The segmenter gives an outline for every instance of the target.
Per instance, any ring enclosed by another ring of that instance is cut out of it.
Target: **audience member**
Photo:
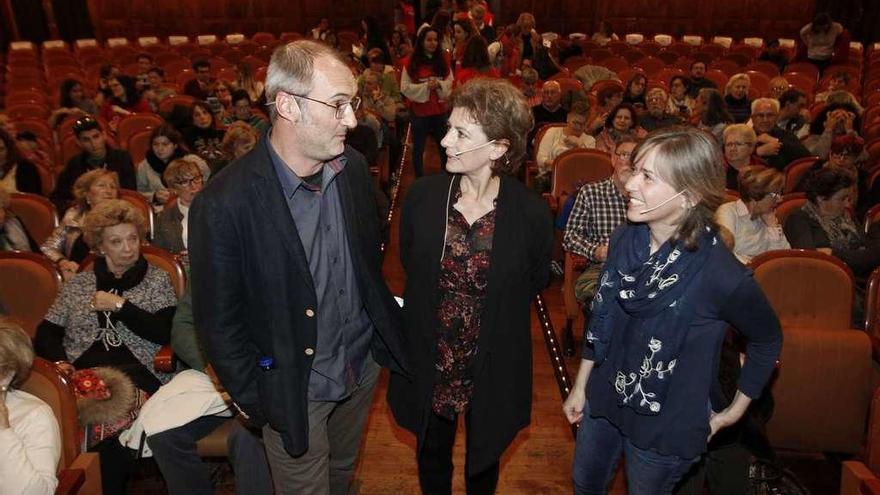
[[[610,112],[607,117],[603,128],[596,138],[596,148],[613,155],[617,145],[625,135],[629,135],[637,139],[643,138],[647,133],[640,127],[638,117],[634,108],[630,105],[626,103],[621,103]]]
[[[728,112],[723,98],[721,94],[717,89],[709,88],[702,88],[696,98],[692,118],[692,122],[699,129],[709,133],[715,138],[720,148],[723,141],[723,131],[726,126],[733,123],[733,119]]]
[[[533,140],[537,130],[549,123],[562,123],[566,121],[568,112],[562,105],[562,92],[560,84],[556,81],[546,81],[541,88],[541,104],[532,107],[532,113],[534,121],[534,126],[528,137],[528,143],[533,144]]]
[[[624,136],[611,156],[612,165],[614,170],[612,177],[603,181],[587,184],[579,189],[565,228],[562,246],[565,251],[587,258],[587,265],[574,284],[575,299],[587,305],[595,294],[602,265],[608,256],[608,242],[613,232],[625,221],[628,198],[625,185],[632,173],[630,157],[637,144],[636,140],[629,136]]]
[[[724,99],[728,113],[733,117],[735,123],[744,123],[749,120],[751,113],[751,101],[749,97],[750,79],[748,75],[744,73],[739,73],[734,75],[729,79],[725,88],[725,94]]]
[[[165,74],[164,70],[158,67],[154,67],[149,70],[147,74],[150,86],[148,90],[144,92],[143,96],[149,103],[154,113],[158,112],[162,101],[168,97],[176,95],[176,90],[166,85],[164,80]]]
[[[670,92],[667,106],[666,113],[680,118],[686,120],[690,119],[694,106],[694,99],[688,94],[689,90],[689,80],[683,76],[677,75],[670,78]]]
[[[735,256],[744,264],[748,264],[752,258],[766,251],[791,248],[776,217],[775,210],[782,200],[782,190],[785,177],[781,172],[771,168],[759,166],[746,166],[739,171],[738,188],[740,199],[722,204],[715,213],[715,219],[719,226],[728,230],[733,236],[734,244],[731,249]]]
[[[311,30],[312,39],[316,40],[325,41],[327,32],[331,30],[330,22],[328,18],[322,17],[319,21],[317,25],[313,28]]]
[[[526,98],[530,108],[541,103],[542,99],[542,96],[540,92],[539,77],[537,71],[530,67],[523,67],[521,74],[521,91]]]
[[[4,190],[9,193],[23,192],[37,194],[42,194],[42,182],[36,165],[20,156],[19,149],[14,139],[0,128],[0,190]]]
[[[806,137],[809,133],[809,112],[806,108],[807,99],[805,94],[799,90],[791,88],[779,95],[778,98],[780,109],[777,124],[781,129],[792,133],[799,139]]]
[[[474,34],[474,27],[472,22],[468,19],[457,19],[452,22],[452,28],[454,47],[452,54],[452,58],[455,64],[455,70],[457,71],[460,67],[461,62],[464,56],[466,46],[468,41]]]
[[[181,134],[169,124],[164,124],[153,130],[150,141],[151,145],[144,158],[137,166],[137,190],[141,193],[156,207],[160,207],[170,199],[172,194],[163,178],[166,169],[173,160],[184,158],[198,165],[205,181],[210,177],[211,172],[206,162],[197,156],[188,153]]]
[[[94,101],[86,97],[85,91],[81,82],[75,79],[65,79],[60,86],[60,90],[59,101],[60,107],[54,110],[48,119],[48,123],[53,129],[60,125],[63,121],[69,117],[77,117],[87,115],[96,115],[99,110]]]
[[[639,117],[639,123],[642,128],[649,132],[656,129],[681,124],[683,120],[675,114],[667,113],[669,97],[664,89],[657,87],[647,91],[647,111]]]
[[[195,61],[192,66],[195,77],[187,82],[184,86],[183,93],[193,97],[197,100],[206,100],[211,94],[210,90],[214,80],[211,75],[211,65],[209,61],[201,59]]]
[[[18,389],[29,378],[34,357],[31,339],[20,326],[9,318],[0,318],[0,476],[3,494],[54,494],[58,483],[56,472],[61,456],[61,436],[59,426],[51,407],[40,398]]]
[[[487,44],[490,43],[496,39],[496,32],[493,26],[486,22],[486,16],[487,12],[485,6],[477,4],[470,9],[470,16],[480,35],[486,40]]]
[[[10,251],[39,252],[39,247],[27,230],[23,222],[11,211],[9,207],[11,200],[10,193],[0,187],[0,251]]]
[[[413,146],[412,153],[412,162],[417,178],[423,175],[423,157],[427,137],[431,136],[436,142],[438,147],[446,128],[447,101],[451,92],[453,81],[453,74],[445,57],[439,46],[440,32],[433,26],[421,30],[417,40],[416,47],[401,77],[401,93],[409,99],[410,104]],[[439,152],[441,169],[445,168],[447,154]]]
[[[148,73],[151,68],[154,67],[154,58],[148,53],[142,52],[137,55],[136,58],[137,73],[135,77],[136,79],[136,88],[140,93],[150,88]]]
[[[645,99],[647,86],[647,79],[642,73],[635,73],[626,84],[623,95],[623,102],[632,105],[640,117],[646,108],[646,103]]]
[[[246,91],[242,90],[237,90],[232,93],[231,99],[232,103],[232,107],[224,119],[223,124],[227,126],[237,122],[243,122],[249,125],[258,131],[261,135],[268,129],[269,125],[268,121],[260,115],[254,113],[251,99]]]
[[[766,41],[764,50],[759,55],[758,60],[767,61],[771,62],[777,65],[780,73],[784,73],[786,67],[789,61],[784,51],[781,47],[779,40],[774,38]]]
[[[585,132],[588,115],[588,107],[582,103],[575,103],[568,113],[565,127],[552,127],[545,132],[540,142],[536,143],[537,149],[536,161],[537,173],[533,180],[533,188],[540,193],[548,192],[552,184],[552,164],[557,157],[566,151],[578,148],[596,148],[596,141],[592,136]]]
[[[224,136],[224,131],[217,128],[214,115],[206,102],[197,101],[193,104],[190,125],[183,128],[183,136],[188,148],[204,160],[215,174],[224,162],[225,157],[220,147]]]
[[[822,73],[831,63],[839,36],[844,33],[844,29],[841,24],[833,21],[827,12],[822,12],[816,14],[812,22],[804,26],[800,31],[800,37],[806,47],[807,60],[816,65]]]
[[[152,395],[170,376],[153,369],[153,358],[161,346],[169,343],[171,325],[176,303],[176,298],[168,273],[148,263],[139,250],[147,230],[146,221],[138,209],[124,200],[107,200],[93,207],[83,220],[82,230],[87,242],[97,253],[91,270],[78,273],[66,283],[39,326],[34,342],[37,354],[69,372],[96,367],[112,367],[121,372],[141,391]],[[117,431],[99,429],[87,431],[87,440],[92,450],[100,454],[102,486],[105,493],[126,493],[125,486],[132,458],[116,437]]]
[[[69,160],[64,168],[57,177],[55,189],[50,198],[60,212],[66,210],[70,201],[73,197],[73,187],[76,180],[87,171],[98,169],[106,169],[117,173],[119,186],[126,189],[135,190],[137,186],[134,168],[132,162],[131,157],[127,151],[112,148],[107,145],[107,139],[98,121],[90,117],[82,117],[76,121],[73,130],[82,152]]]
[[[759,165],[763,166],[767,164],[754,154],[757,141],[757,137],[754,129],[746,124],[732,124],[725,127],[723,131],[723,154],[726,172],[726,188],[735,191],[739,189],[738,179],[740,172],[747,167]]]
[[[233,83],[233,89],[242,90],[246,91],[251,101],[257,103],[263,101],[264,83],[257,80],[255,77],[254,71],[250,64],[246,63],[240,63],[236,65],[236,79]]]
[[[454,86],[460,86],[472,78],[479,77],[500,78],[500,73],[491,64],[488,54],[486,41],[480,36],[473,36],[467,40],[460,67],[455,74],[454,79]]]
[[[401,97],[398,83],[392,68],[384,63],[380,50],[373,48],[368,54],[368,65],[358,78],[359,89],[363,90],[364,83],[364,79],[367,74],[373,74],[377,79],[384,94],[395,100],[395,102],[400,102]]]
[[[82,235],[84,218],[94,207],[108,200],[119,198],[119,181],[117,173],[104,169],[97,169],[85,173],[78,178],[73,187],[73,195],[77,203],[66,210],[58,226],[46,240],[41,247],[43,254],[51,261],[56,264],[64,280],[70,279],[79,269],[79,264],[89,255],[89,247]]]
[[[183,254],[188,249],[187,224],[189,209],[194,197],[202,188],[205,182],[202,168],[197,162],[191,161],[188,157],[173,159],[164,171],[162,178],[176,198],[170,206],[162,210],[157,219],[152,244],[162,248],[174,254]]]
[[[616,83],[603,86],[597,93],[597,104],[592,110],[588,131],[592,134],[596,134],[601,131],[611,111],[615,109],[623,100],[623,87]]]
[[[394,64],[397,67],[402,67],[406,65],[407,58],[409,57],[413,50],[412,42],[408,34],[396,28],[391,34],[389,50],[391,50]]]
[[[758,98],[752,104],[751,117],[754,131],[757,136],[757,146],[755,150],[755,154],[776,170],[783,171],[786,166],[793,161],[811,155],[794,133],[784,130],[777,125],[780,105],[778,100],[770,98]]]
[[[718,89],[716,84],[712,81],[704,77],[706,72],[706,63],[698,60],[691,63],[690,70],[690,76],[688,84],[688,95],[693,98],[696,98],[699,94],[701,89],[707,88],[712,89]]]
[[[848,171],[834,167],[826,167],[810,175],[805,186],[808,201],[804,206],[789,215],[784,224],[784,231],[792,247],[796,249],[813,249],[836,256],[850,267],[858,279],[863,281],[872,271],[880,265],[880,237],[878,233],[879,223],[875,223],[866,236],[852,218],[850,211],[853,205],[852,194],[855,182]]]
[[[243,123],[237,123],[230,126],[225,133],[221,146],[221,150],[225,156],[229,157],[230,162],[237,159],[251,151],[255,146],[260,137],[255,129]]]
[[[108,80],[108,87],[111,93],[110,97],[105,99],[100,110],[100,115],[108,124],[111,130],[115,131],[119,121],[124,117],[136,113],[152,112],[152,109],[147,101],[143,99],[141,95],[135,86],[135,80],[128,76],[121,75],[112,77]]]
[[[835,137],[847,134],[856,134],[861,125],[857,108],[847,103],[828,103],[816,117],[810,125],[809,136],[802,141],[804,145],[810,154],[818,156],[822,159],[827,159],[832,141]]]
[[[769,84],[769,91],[768,96],[772,98],[779,99],[780,95],[791,88],[792,88],[790,84],[785,77],[781,76],[777,76],[770,79]]]
[[[520,29],[520,38],[522,42],[521,49],[521,61],[534,60],[538,48],[541,44],[541,38],[535,28],[536,24],[535,18],[531,13],[523,12],[518,17],[516,23]]]
[[[590,39],[603,46],[608,44],[611,41],[615,41],[619,39],[618,35],[614,33],[612,25],[605,20],[600,21],[596,31]]]
[[[850,76],[848,72],[844,71],[838,71],[831,75],[826,90],[818,93],[814,97],[814,102],[825,102],[828,98],[829,94],[835,91],[842,90],[846,90],[850,81]]]

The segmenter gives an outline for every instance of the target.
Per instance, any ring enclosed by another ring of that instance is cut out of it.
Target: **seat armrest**
[[[74,495],[79,493],[79,491],[85,482],[85,471],[81,469],[64,469],[57,474],[58,484],[55,491],[55,495]]]
[[[174,353],[170,345],[163,345],[155,355],[153,364],[156,371],[166,373],[173,373],[175,366],[175,358]]]

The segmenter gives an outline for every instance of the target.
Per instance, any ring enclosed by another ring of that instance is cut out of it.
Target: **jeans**
[[[418,470],[420,485],[423,495],[450,495],[452,491],[453,464],[452,458],[456,432],[457,421],[442,417],[432,412],[428,413],[428,424],[424,439],[418,450]],[[478,473],[471,473],[465,468],[466,495],[490,495],[494,494],[498,482],[499,462],[496,461],[492,466]],[[466,428],[469,432],[469,423],[466,419]]]
[[[625,467],[629,495],[663,495],[670,494],[678,481],[700,457],[687,459],[672,455],[666,455],[652,450],[636,447],[607,419],[590,417],[588,407],[585,407],[584,416],[577,435],[573,467],[574,494],[579,495],[603,495],[607,493],[622,453],[626,460]]]
[[[413,144],[412,153],[412,162],[416,177],[420,177],[424,174],[423,162],[426,140],[429,135],[433,137],[437,144],[439,152],[441,169],[445,170],[445,166],[447,159],[446,155],[440,143],[446,132],[447,114],[441,114],[424,117],[412,116],[411,123]]]

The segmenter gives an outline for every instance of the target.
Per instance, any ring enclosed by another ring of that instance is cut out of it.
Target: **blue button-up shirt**
[[[320,186],[311,185],[295,174],[274,149],[270,142],[268,147],[274,168],[281,183],[283,193],[306,255],[316,291],[317,342],[309,382],[309,399],[319,401],[338,401],[347,397],[359,382],[370,348],[373,326],[362,301],[355,276],[338,185],[336,178],[347,164],[344,155],[324,164]]]

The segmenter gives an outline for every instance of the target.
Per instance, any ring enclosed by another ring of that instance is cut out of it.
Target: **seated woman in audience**
[[[22,222],[9,208],[11,198],[8,192],[0,187],[0,251],[14,251],[39,252],[39,247],[33,239]]]
[[[780,249],[790,249],[789,244],[776,217],[775,210],[782,199],[782,189],[785,175],[775,169],[762,166],[746,166],[739,172],[739,187],[740,199],[722,204],[715,213],[715,219],[719,226],[727,229],[733,236],[734,244],[731,250],[743,264],[748,264],[752,258],[766,251]]]
[[[733,124],[724,128],[723,135],[723,153],[726,171],[726,189],[739,190],[738,178],[741,171],[747,167],[767,164],[754,154],[757,141],[757,137],[752,127],[745,124]]]
[[[211,172],[206,162],[196,155],[188,153],[180,133],[171,124],[164,124],[154,129],[151,138],[151,146],[142,162],[137,165],[137,190],[141,193],[156,206],[164,205],[169,199],[171,194],[163,180],[163,174],[170,163],[174,160],[184,158],[198,165],[205,181],[210,177]]]
[[[471,36],[467,42],[463,57],[462,56],[460,68],[455,72],[454,81],[454,87],[460,86],[469,80],[478,77],[487,77],[496,78],[500,77],[499,71],[492,66],[488,54],[486,41],[480,36]]]
[[[592,40],[603,46],[608,44],[611,41],[619,39],[618,35],[615,34],[612,26],[609,22],[604,20],[599,23],[598,28],[591,38]]]
[[[19,325],[7,318],[0,318],[0,478],[2,485],[0,492],[7,494],[49,495],[54,493],[58,483],[56,472],[61,455],[61,438],[59,426],[52,409],[41,399],[18,389],[29,377],[34,357],[31,339]]]
[[[222,110],[218,115],[214,115],[220,120],[229,112],[232,107],[232,85],[225,81],[218,79],[212,85],[211,94],[214,95],[221,106],[217,108]]]
[[[72,278],[79,268],[79,264],[84,260],[89,253],[89,247],[83,237],[83,222],[88,212],[105,201],[118,198],[119,192],[119,181],[117,173],[103,169],[96,169],[80,176],[73,185],[73,193],[76,203],[66,211],[59,225],[40,248],[43,254],[57,265],[62,277],[66,280]]]
[[[790,214],[784,224],[784,232],[792,247],[798,249],[814,249],[836,256],[846,263],[858,278],[863,280],[876,268],[880,265],[880,241],[877,234],[879,224],[875,223],[866,237],[855,222],[849,211],[852,206],[853,187],[855,183],[850,173],[838,168],[826,167],[810,175],[805,186],[808,201],[804,206]]]
[[[85,91],[80,81],[73,79],[66,79],[61,84],[59,102],[61,107],[53,111],[48,120],[49,126],[53,128],[57,127],[62,121],[71,116],[90,115],[94,115],[98,113],[98,108],[94,101],[86,97]]]
[[[23,192],[37,194],[42,194],[42,182],[36,165],[20,156],[17,144],[13,137],[4,130],[0,128],[0,190],[4,190],[9,193]]]
[[[208,164],[213,173],[225,163],[225,157],[220,147],[223,140],[224,131],[217,128],[215,117],[207,103],[197,100],[192,107],[192,114],[190,124],[183,129],[184,140],[188,148],[194,152]]]
[[[139,113],[152,112],[152,109],[147,101],[143,98],[136,88],[135,83],[135,79],[128,76],[120,75],[108,79],[108,87],[112,95],[105,100],[101,108],[100,115],[107,121],[110,128],[115,132],[119,121],[126,116],[135,113]]]
[[[461,63],[465,55],[466,48],[468,41],[474,34],[474,29],[473,22],[468,19],[457,19],[452,22],[452,29],[454,45],[452,56],[456,71],[461,67]]]
[[[647,134],[645,130],[639,127],[637,113],[632,105],[625,103],[621,103],[610,112],[607,117],[603,129],[596,138],[596,148],[609,153],[613,153],[620,138],[624,135],[629,135],[637,139],[643,138]]]
[[[606,86],[600,89],[597,93],[597,105],[591,110],[590,123],[587,131],[592,134],[597,134],[604,126],[611,112],[621,104],[623,100],[623,91],[622,87],[615,84]]]
[[[771,98],[778,99],[783,93],[791,88],[791,86],[787,80],[782,76],[777,76],[769,80],[769,97]]]
[[[700,90],[696,99],[692,119],[692,123],[699,129],[709,133],[715,138],[720,147],[723,142],[723,131],[726,126],[733,123],[733,119],[727,111],[724,99],[718,90],[710,88],[704,88]]]
[[[233,85],[234,89],[243,90],[247,92],[252,102],[263,102],[264,83],[255,79],[254,71],[249,63],[240,63],[236,65],[237,78]]]
[[[670,78],[670,92],[666,112],[671,115],[677,116],[685,120],[690,119],[694,106],[694,99],[688,95],[688,80],[684,76],[678,75]]]
[[[152,244],[162,248],[174,254],[184,254],[187,249],[187,227],[188,211],[194,197],[203,187],[205,180],[201,166],[197,163],[186,157],[173,160],[165,170],[163,174],[164,181],[176,196],[174,203],[165,209],[158,215]]]
[[[810,124],[809,136],[803,141],[804,146],[809,150],[811,154],[816,155],[823,159],[827,159],[833,139],[844,135],[858,135],[861,124],[857,109],[853,105],[845,103],[828,103]]]
[[[623,102],[631,105],[635,108],[636,112],[640,114],[645,111],[646,107],[646,101],[645,101],[647,85],[647,78],[642,74],[638,73],[633,75],[627,83],[623,95]]]
[[[230,126],[225,133],[221,146],[224,155],[230,158],[230,162],[242,156],[252,150],[256,144],[259,138],[258,132],[252,127],[243,123],[237,123]]]
[[[592,136],[585,132],[588,112],[588,106],[582,102],[576,102],[568,112],[566,126],[549,128],[544,134],[540,142],[536,143],[537,147],[536,161],[537,165],[537,173],[533,181],[533,188],[540,193],[549,192],[551,186],[552,168],[553,161],[560,155],[566,151],[578,148],[596,148],[596,141]]]
[[[749,98],[750,80],[749,76],[744,73],[737,73],[729,79],[725,88],[725,94],[724,99],[728,112],[733,118],[735,123],[743,123],[749,120],[751,113],[751,99]]]
[[[391,52],[393,63],[396,67],[401,67],[405,66],[405,62],[413,50],[412,41],[404,25],[402,30],[397,28],[403,25],[397,25],[391,34],[390,39],[389,48]]]
[[[96,255],[92,270],[80,272],[67,282],[37,329],[34,348],[39,356],[52,361],[67,372],[96,367],[112,367],[124,373],[139,390],[152,394],[172,376],[154,370],[152,359],[161,346],[169,343],[171,326],[177,300],[168,273],[148,263],[139,250],[147,229],[145,218],[136,207],[123,200],[108,200],[97,205],[87,214],[82,224],[84,236]],[[115,436],[101,440],[91,449],[100,453],[104,493],[123,493],[129,464],[131,458]]]

